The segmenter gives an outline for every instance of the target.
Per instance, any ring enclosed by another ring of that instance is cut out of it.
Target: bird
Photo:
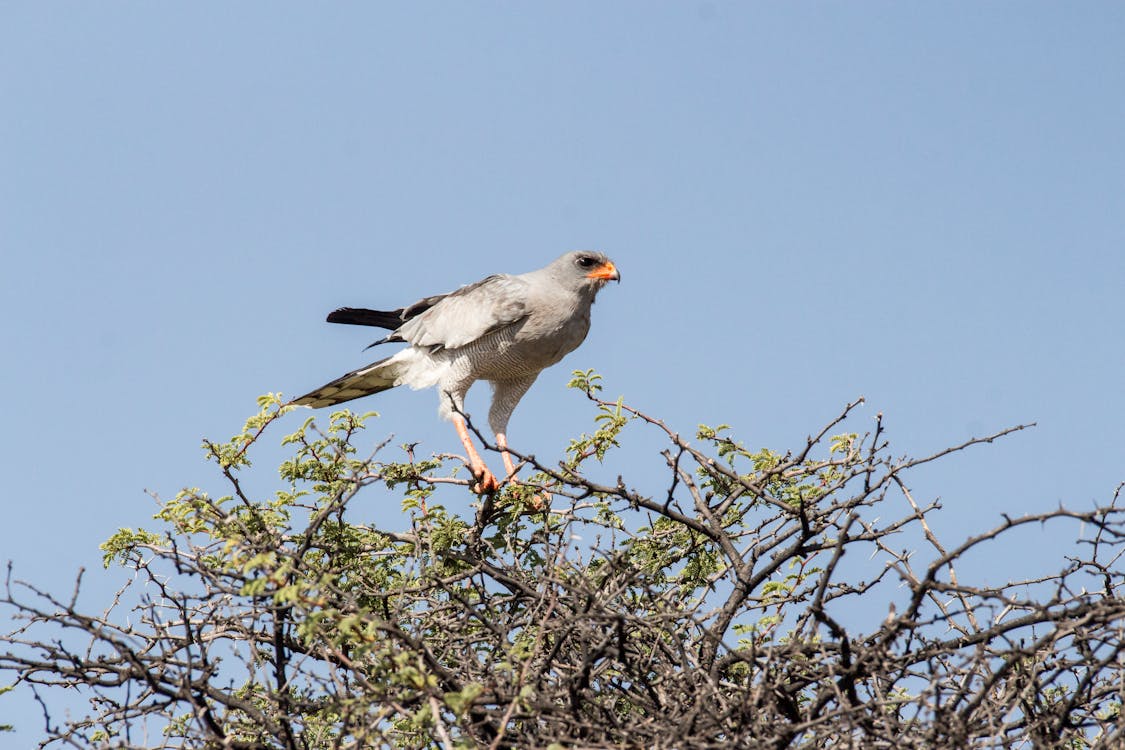
[[[328,314],[326,322],[379,327],[392,331],[368,347],[401,342],[409,345],[393,355],[346,374],[293,400],[293,404],[317,408],[332,406],[404,385],[416,390],[435,386],[439,393],[439,414],[453,423],[465,451],[475,483],[471,489],[481,494],[495,492],[502,484],[488,468],[471,441],[464,416],[464,397],[475,382],[483,380],[491,384],[492,398],[488,420],[510,481],[517,472],[508,449],[507,427],[513,410],[543,370],[559,361],[583,342],[590,328],[591,308],[599,291],[610,281],[620,282],[621,276],[615,264],[601,251],[571,251],[541,269],[517,275],[495,274],[448,293],[427,297],[405,307],[388,311],[343,307]]]

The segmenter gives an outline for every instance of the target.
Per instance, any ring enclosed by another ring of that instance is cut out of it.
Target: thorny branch
[[[789,453],[751,452],[716,428],[689,441],[654,417],[586,390],[599,412],[599,430],[572,443],[567,459],[552,467],[512,450],[531,474],[461,513],[468,481],[443,474],[442,459],[381,461],[386,442],[362,460],[355,456],[363,419],[339,411],[323,433],[308,425],[284,440],[295,452],[281,467],[288,486],[267,500],[250,497],[238,478],[251,447],[286,410],[274,401],[234,441],[206,446],[230,489],[220,500],[192,489],[161,505],[162,533],[123,531],[106,543],[107,554],[133,571],[133,581],[97,616],[82,612],[76,590],[64,600],[8,574],[1,601],[19,624],[0,644],[0,667],[44,708],[43,746],[242,748],[484,747],[679,748],[891,747],[908,748],[1111,746],[1122,741],[1119,716],[1125,672],[1125,610],[1120,562],[1125,542],[1125,516],[1117,501],[1083,511],[1063,508],[1011,518],[954,545],[938,540],[929,520],[941,507],[916,501],[903,477],[912,468],[1025,428],[1018,426],[917,459],[892,457],[881,414],[871,434],[840,434],[862,398]],[[985,542],[1001,543],[1020,527],[1042,523],[1081,535],[1059,572],[996,585],[974,584],[961,562]],[[654,491],[592,481],[583,467],[611,450],[630,421],[663,436],[668,477],[644,477]],[[366,521],[380,484],[401,499],[409,529],[381,528]],[[64,719],[51,700],[64,688],[79,688],[88,699],[88,714]]]

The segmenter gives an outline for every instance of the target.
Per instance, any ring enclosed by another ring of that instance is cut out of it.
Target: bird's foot
[[[550,509],[550,505],[551,495],[546,492],[541,492],[533,496],[526,501],[529,512],[543,512]]]
[[[530,485],[514,481],[512,491],[508,496],[508,501],[514,504],[514,508],[519,515],[530,515],[550,511],[552,495],[549,491]]]
[[[471,489],[474,493],[482,495],[495,493],[499,488],[501,484],[493,473],[483,464],[469,466],[476,483],[471,485]]]

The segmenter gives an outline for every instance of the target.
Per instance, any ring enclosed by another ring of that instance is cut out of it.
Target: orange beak
[[[588,278],[597,279],[608,281],[612,280],[620,282],[620,274],[614,264],[610,260],[591,270],[587,275]]]

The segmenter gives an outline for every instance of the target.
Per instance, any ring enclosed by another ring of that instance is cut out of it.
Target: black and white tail
[[[317,408],[332,406],[365,396],[381,392],[395,387],[401,374],[401,358],[390,357],[344,375],[296,399],[291,403]]]

